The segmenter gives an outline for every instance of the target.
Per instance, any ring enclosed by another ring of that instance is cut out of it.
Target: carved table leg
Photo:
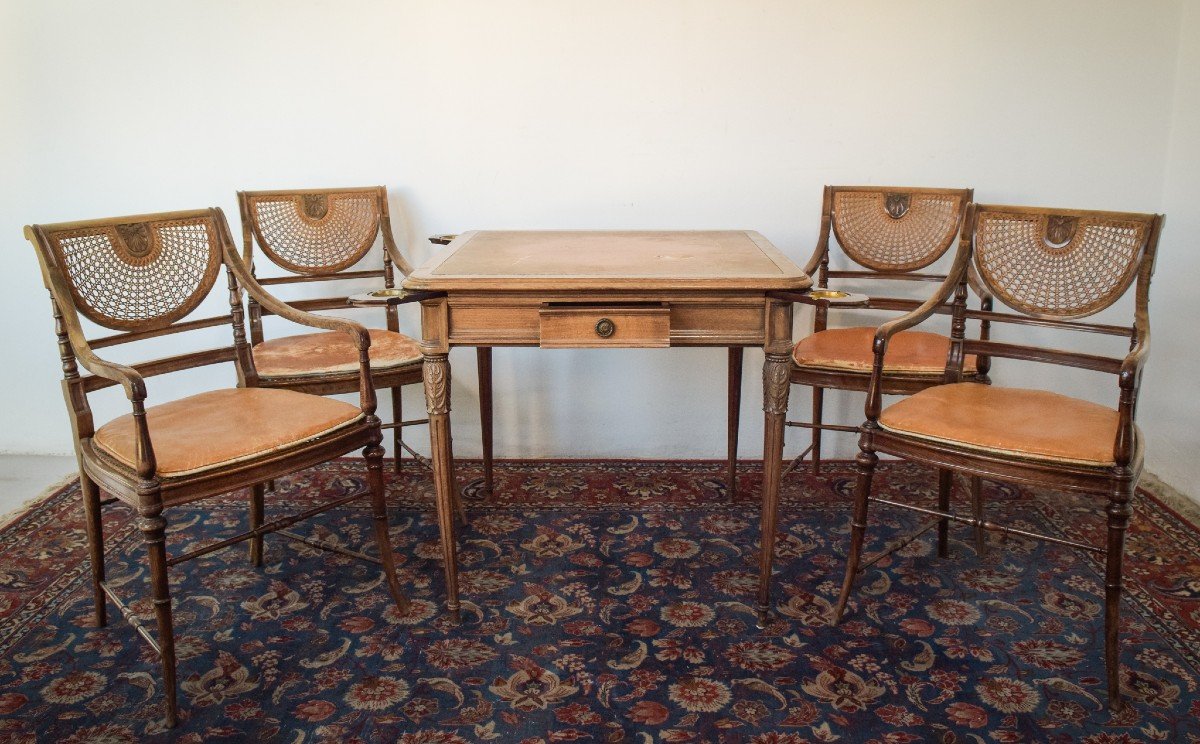
[[[437,511],[446,582],[447,608],[453,621],[459,622],[459,606],[457,580],[457,565],[455,523],[455,483],[453,475],[452,446],[450,422],[450,368],[447,354],[425,354],[423,368],[431,444]]]
[[[763,373],[764,417],[764,441],[760,552],[760,573],[758,597],[759,626],[765,624],[770,607],[770,588],[781,479],[785,423],[790,385],[791,360],[790,356],[791,304],[771,302],[768,306],[766,356]]]

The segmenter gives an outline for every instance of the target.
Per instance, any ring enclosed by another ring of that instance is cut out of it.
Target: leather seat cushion
[[[876,327],[851,327],[830,329],[815,333],[799,341],[793,349],[793,360],[796,366],[856,372],[870,372],[874,363],[873,343]],[[895,373],[940,375],[944,372],[950,345],[949,337],[922,331],[901,331],[890,339],[884,362],[884,373]],[[974,374],[976,367],[974,355],[967,355],[964,361],[964,370]]]
[[[297,445],[357,421],[364,415],[359,407],[339,400],[281,389],[233,388],[206,392],[147,408],[146,417],[159,475],[166,477],[177,477],[219,467]],[[136,468],[136,431],[132,413],[105,424],[93,435],[93,445],[125,465]]]
[[[956,383],[929,388],[887,407],[880,416],[879,424],[887,430],[982,451],[1049,461],[1099,466],[1114,464],[1113,450],[1119,421],[1118,411],[1098,404],[1046,391],[996,387],[975,383]]]
[[[317,333],[298,335],[269,340],[252,347],[255,365],[259,375],[266,378],[312,376],[336,373],[356,372],[359,368],[358,350],[349,334],[337,330]],[[369,351],[372,369],[384,369],[420,363],[422,355],[417,341],[405,335],[381,329],[369,329],[371,344]]]

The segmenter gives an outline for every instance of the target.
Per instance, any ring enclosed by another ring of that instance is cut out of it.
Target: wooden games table
[[[678,346],[729,347],[731,380],[735,371],[739,387],[742,348],[761,345],[765,352],[764,377],[765,436],[759,610],[765,616],[769,602],[769,587],[782,463],[784,420],[788,402],[792,324],[791,301],[772,297],[771,292],[802,291],[812,286],[810,278],[760,234],[750,231],[473,231],[459,235],[402,283],[405,290],[435,293],[422,300],[422,348],[438,518],[446,575],[447,609],[456,621],[459,614],[455,525],[455,500],[450,420],[450,347],[477,346],[485,443],[485,486],[491,488],[490,449],[491,348],[497,346],[539,346],[545,348],[664,348]],[[736,413],[732,411],[731,450],[736,450]]]

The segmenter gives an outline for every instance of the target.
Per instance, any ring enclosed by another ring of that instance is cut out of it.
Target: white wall
[[[20,239],[21,224],[217,204],[236,220],[234,189],[386,183],[401,240],[416,262],[431,254],[425,234],[479,228],[755,228],[800,262],[808,256],[816,234],[821,186],[827,182],[973,186],[980,201],[1171,212],[1160,263],[1153,364],[1166,369],[1165,351],[1189,339],[1184,275],[1196,260],[1185,253],[1184,224],[1196,214],[1195,75],[1177,52],[1196,58],[1195,4],[1106,2],[908,3],[842,2],[363,2],[21,2],[0,3],[4,89],[0,229],[12,256],[0,279],[6,345],[20,354],[0,371],[4,415],[0,451],[55,452],[69,448],[50,324],[31,251]],[[723,452],[724,356],[722,350],[576,351],[498,350],[495,356],[499,455],[717,457]],[[1154,467],[1186,490],[1200,473],[1194,461],[1176,469],[1161,457],[1185,439],[1182,410],[1157,403],[1142,412]],[[478,452],[473,354],[458,350],[455,363],[455,442],[464,457]],[[759,352],[747,352],[742,454],[751,458],[761,449]],[[1195,380],[1159,372],[1147,381],[1198,397]],[[831,400],[831,416],[861,419],[858,396]],[[1086,396],[1112,404],[1116,385],[1086,377]],[[1002,383],[1043,382],[1034,372],[1008,367],[996,371]],[[158,400],[186,393],[200,381],[151,386]],[[122,411],[119,400],[99,406],[100,417]],[[806,414],[808,397],[798,388],[794,408]],[[208,385],[230,379],[223,369]]]
[[[1200,66],[1200,3],[1194,0],[1184,3],[1179,25],[1180,41],[1162,207],[1167,216],[1152,293],[1152,351],[1144,382],[1139,421],[1148,438],[1148,465],[1160,477],[1200,502],[1200,334],[1197,329],[1200,318],[1198,283],[1200,276]]]

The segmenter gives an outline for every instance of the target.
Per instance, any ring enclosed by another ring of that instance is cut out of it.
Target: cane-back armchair
[[[287,274],[257,279],[264,286],[359,279],[383,280],[379,289],[394,289],[397,271],[406,276],[413,269],[397,247],[392,229],[385,186],[368,187],[238,192],[242,224],[244,261],[254,270],[255,244],[265,257]],[[259,386],[296,390],[324,395],[352,392],[357,386],[355,349],[343,335],[329,332],[265,338],[262,317],[271,313],[251,297],[248,301],[249,329]],[[396,472],[402,471],[405,450],[421,463],[429,464],[402,437],[403,428],[427,424],[428,418],[404,420],[401,387],[423,382],[423,359],[418,341],[399,332],[398,306],[410,298],[397,297],[386,303],[386,329],[371,329],[371,368],[374,387],[391,389],[392,422],[382,427],[393,430]],[[344,295],[287,301],[292,307],[307,311],[347,309],[350,297]],[[353,269],[366,257],[379,239],[383,243],[382,268]],[[485,447],[485,485],[490,492],[492,483],[491,446]]]
[[[392,597],[402,611],[408,606],[397,579],[387,531],[380,424],[368,366],[369,333],[358,324],[297,311],[266,295],[237,256],[222,211],[209,209],[25,227],[25,235],[34,244],[51,301],[63,374],[63,390],[74,434],[91,565],[95,622],[101,627],[107,623],[106,601],[110,599],[161,658],[168,727],[177,723],[175,643],[167,568],[233,544],[274,532],[366,559],[367,554],[319,543],[286,531],[290,525],[353,500],[370,497],[378,556],[368,558],[382,565]],[[264,307],[292,321],[345,335],[357,351],[358,405],[296,391],[248,387],[218,389],[151,406],[147,377],[232,361],[243,378],[253,379],[253,361],[246,341],[241,299],[243,289]],[[367,490],[264,524],[262,510],[252,511],[249,531],[171,556],[166,552],[166,509],[247,487],[261,505],[263,482],[361,449],[368,465]],[[134,508],[148,555],[151,599],[158,627],[155,635],[106,581],[101,506],[115,502]],[[96,349],[223,325],[232,326],[234,344],[130,365],[115,364],[97,357]],[[97,427],[88,401],[90,392],[122,385],[133,412]],[[190,317],[213,288],[224,263],[232,312],[196,319]],[[88,340],[80,317],[115,332]]]
[[[849,553],[840,597],[834,612],[835,623],[843,616],[856,574],[907,541],[901,540],[865,562],[862,557],[870,501],[931,514],[942,532],[949,519],[986,529],[1036,538],[1105,555],[1105,655],[1109,706],[1121,708],[1118,633],[1124,539],[1143,459],[1143,439],[1134,421],[1139,385],[1149,343],[1148,295],[1162,215],[978,205],[971,204],[951,271],[936,293],[919,308],[878,328],[873,337],[873,362],[861,438]],[[979,477],[1103,496],[1107,530],[1106,548],[990,522],[980,513],[965,516],[871,496],[871,483],[879,452]],[[986,339],[972,340],[957,332],[947,355],[948,384],[927,388],[885,408],[881,405],[888,357],[898,336],[923,321],[949,300],[952,304],[952,325],[958,330],[969,319],[1111,335],[1130,339],[1125,356],[1108,356]],[[1116,376],[1115,408],[1052,392],[985,385],[967,379],[965,361],[971,354],[1003,357],[1106,372]],[[972,311],[965,306],[966,286],[972,267],[989,292],[1013,312]],[[1134,285],[1134,322],[1127,326],[1082,321],[1125,296]]]

